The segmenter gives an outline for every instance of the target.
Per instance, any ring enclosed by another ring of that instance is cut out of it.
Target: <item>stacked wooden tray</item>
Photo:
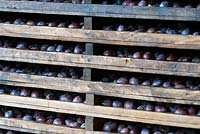
[[[50,100],[39,99],[28,97],[27,98],[3,94],[0,94],[0,105],[22,108],[47,111],[81,115],[86,116],[86,126],[85,130],[42,124],[15,119],[9,119],[0,117],[0,128],[5,128],[23,132],[44,133],[74,133],[78,134],[87,133],[102,133],[95,130],[95,122],[94,118],[102,118],[162,125],[177,127],[200,129],[200,118],[195,116],[178,115],[167,113],[161,113],[133,110],[122,109],[118,108],[116,113],[116,108],[99,106],[95,105],[95,101],[96,95],[116,97],[150,101],[167,102],[171,103],[184,104],[200,105],[200,91],[196,90],[178,89],[142,86],[138,85],[126,85],[120,84],[99,82],[91,81],[92,75],[92,69],[103,69],[108,70],[154,74],[170,75],[196,77],[200,77],[200,67],[199,63],[191,63],[162,61],[138,59],[112,57],[93,55],[93,50],[95,47],[94,43],[103,44],[130,46],[140,46],[166,48],[196,50],[200,50],[200,36],[184,35],[174,35],[147,33],[121,32],[114,31],[94,30],[92,22],[94,17],[129,18],[149,19],[191,21],[200,21],[200,9],[145,7],[126,7],[118,5],[106,5],[94,4],[89,0],[85,0],[85,4],[56,3],[46,2],[0,0],[0,11],[17,13],[34,13],[58,15],[67,15],[84,16],[84,21],[85,29],[71,29],[40,26],[41,27],[33,26],[6,24],[0,23],[0,36],[37,39],[69,41],[85,43],[86,54],[71,54],[51,52],[24,50],[19,50],[11,48],[0,48],[0,60],[5,61],[21,62],[51,65],[78,67],[83,67],[83,80],[67,79],[14,73],[0,71],[0,84],[5,85],[40,88],[45,90],[48,89],[81,93],[86,94],[86,104],[80,104]]]

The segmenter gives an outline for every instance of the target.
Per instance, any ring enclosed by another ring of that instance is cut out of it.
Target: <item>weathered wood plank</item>
[[[28,97],[25,98],[25,97],[14,96],[10,95],[0,94],[0,97],[2,101],[1,100],[0,105],[8,106],[13,107],[22,108],[38,110],[46,111],[57,112],[69,114],[80,115],[87,116],[89,112],[86,111],[87,108],[91,109],[91,106],[81,103],[76,103],[66,102],[54,100],[39,99]],[[26,101],[23,100],[26,99]],[[8,97],[7,99],[5,98]]]
[[[142,100],[153,101],[162,102],[187,104],[200,105],[199,100],[196,100],[195,102],[195,98],[197,98],[200,96],[199,91],[194,91],[182,89],[181,90],[177,89],[169,88],[156,87],[140,86],[127,85],[119,84],[106,83],[96,82],[92,82],[89,84],[90,90],[90,92],[92,92],[98,95],[107,96],[113,96],[122,98],[126,98]]]
[[[74,15],[85,16],[89,13],[90,9],[89,10],[89,5],[78,4],[66,3],[60,3],[44,2],[26,1],[25,1],[1,0],[0,3],[0,11],[12,12],[29,13],[34,13],[47,14],[70,15]]]
[[[0,128],[6,130],[10,130],[18,132],[30,133],[39,134],[47,134],[47,132],[42,132],[37,130],[33,130],[21,128],[15,127],[11,126],[13,127],[9,126],[0,125]]]
[[[93,131],[94,131],[94,126],[95,128],[94,121],[94,117],[88,116],[86,116],[85,121],[86,130]],[[93,18],[91,17],[84,17],[84,29],[92,30],[93,25],[92,21],[93,23]],[[84,80],[90,81],[92,80],[91,76],[92,78],[92,69],[90,68],[84,68],[83,71],[83,76]],[[94,95],[95,94],[88,94],[87,92],[86,97],[86,104],[89,105],[94,105],[95,100]],[[85,45],[86,55],[93,55],[93,44],[91,43],[86,43]],[[84,3],[87,4],[91,4],[92,2],[92,0],[84,0]]]
[[[46,100],[31,98],[27,97],[25,103],[24,101],[24,97],[5,95],[0,95],[0,97],[2,101],[0,101],[0,105],[12,106],[17,107],[33,109],[38,109],[48,111],[60,112],[65,113],[79,114],[81,115],[95,117],[113,119],[121,120],[126,121],[139,122],[153,124],[182,127],[193,128],[200,128],[200,117],[194,116],[176,115],[178,114],[165,113],[151,112],[136,110],[131,110],[120,108],[105,107],[99,106],[94,106],[83,104],[62,102],[50,100]]]
[[[39,131],[39,133],[44,134],[44,133],[53,134],[57,133],[58,134],[101,134],[101,132],[95,132],[87,131],[80,129],[76,129],[63,126],[51,125],[47,124],[37,123],[29,121],[25,121],[17,119],[11,118],[2,118],[1,116],[0,120],[0,124],[1,126],[16,127],[14,128],[18,131],[21,131],[22,129],[22,132],[27,131],[32,132],[32,130],[35,131]]]
[[[180,62],[161,61],[151,60],[138,59],[128,58],[111,57],[103,56],[88,56],[87,59],[87,64],[92,64],[91,67],[94,68],[111,70],[133,72],[149,73],[154,74],[174,75],[186,76],[190,76],[199,77],[200,75],[200,67],[198,63]]]
[[[59,3],[51,3],[45,2],[47,3],[41,2],[19,1],[5,0],[1,0],[0,3],[0,11],[18,12],[31,13],[55,14],[70,15],[88,16],[105,17],[129,18],[153,19],[174,20],[198,21],[200,21],[200,11],[199,9],[189,8],[170,8],[148,7],[136,7],[126,6],[114,5],[86,4],[81,4]]]
[[[54,40],[73,41],[84,42],[88,42],[104,44],[122,45],[131,46],[141,46],[169,48],[190,49],[200,49],[200,45],[199,44],[200,40],[200,36],[196,36],[190,35],[186,36],[182,35],[175,35],[161,34],[145,33],[123,32],[112,31],[94,30],[73,29],[59,28],[31,26],[22,25],[4,24],[0,23],[0,36],[20,37],[27,38],[45,39]]]
[[[57,65],[68,66],[85,67],[89,67],[85,64],[87,61],[87,57],[86,55],[76,54],[61,53],[55,52],[34,51],[25,50],[21,50],[6,48],[0,48],[0,60],[11,61],[24,62],[31,63],[46,64]]]
[[[3,83],[5,84],[10,82],[17,85],[19,84],[20,86],[35,87],[45,89],[52,89],[62,91],[68,91],[82,93],[87,93],[89,90],[89,88],[87,88],[88,82],[84,82],[86,81],[72,79],[64,78],[49,77],[33,75],[21,74],[12,73],[0,72],[0,78],[2,85]]]
[[[105,114],[102,115],[102,118],[109,118],[113,119],[126,121],[139,122],[151,124],[165,125],[168,126],[190,128],[194,128],[199,129],[200,127],[200,119],[199,117],[191,116],[185,116],[173,114],[163,113],[150,112],[134,110],[130,110],[118,108],[106,107],[95,106],[93,109],[94,112],[98,111],[102,111],[100,112]],[[94,113],[93,117],[94,116],[101,116],[97,114],[99,113]]]
[[[189,76],[200,77],[200,67],[198,63],[190,63],[178,62],[160,61],[150,60],[136,59],[126,58],[110,57],[102,56],[86,55],[72,54],[53,52],[34,51],[26,50],[21,50],[6,48],[0,48],[0,60],[9,61],[26,62],[31,63],[48,64],[55,65],[83,67],[90,68],[104,69],[111,70],[116,70],[132,72],[151,73],[168,75],[172,75]],[[90,72],[86,71],[84,71],[84,77],[90,77],[91,71]],[[89,79],[86,80],[90,80],[90,78]]]
[[[93,124],[95,124],[94,120],[95,121],[94,117],[93,117],[89,115],[87,115],[85,119],[86,130],[93,131],[94,131],[95,125]],[[89,106],[94,106],[95,102],[95,96],[96,95],[92,94],[87,93],[86,96],[86,104]]]
[[[4,72],[0,72],[0,84],[7,85],[17,86],[28,87],[32,87],[44,89],[50,89],[54,90],[67,91],[83,93],[94,94],[98,95],[109,96],[134,99],[152,101],[156,101],[174,103],[200,105],[200,91],[195,91],[184,89],[175,89],[169,88],[155,87],[141,86],[127,85],[111,83],[93,82],[89,81],[75,80],[59,78],[56,78],[41,76],[32,75],[20,74]]]

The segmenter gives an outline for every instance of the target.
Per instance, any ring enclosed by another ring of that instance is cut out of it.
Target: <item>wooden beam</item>
[[[0,3],[0,11],[14,12],[31,13],[53,14],[70,15],[86,16],[105,17],[127,18],[132,18],[149,19],[174,20],[195,21],[200,21],[200,10],[196,8],[170,8],[148,7],[137,7],[117,5],[108,5],[92,4],[94,5],[88,4],[82,4],[60,3],[41,2],[25,1],[21,1],[5,0],[1,0]]]
[[[188,76],[199,77],[200,75],[200,67],[198,63],[180,62],[161,61],[151,60],[138,59],[126,58],[113,57],[103,56],[88,55],[74,54],[70,54],[55,52],[32,51],[30,50],[21,50],[6,48],[0,48],[0,60],[9,61],[25,62],[32,63],[44,64],[53,65],[72,66],[90,68],[102,69],[111,70],[131,72],[138,72],[145,73],[158,74],[171,75]],[[89,72],[85,70],[83,74],[88,76],[83,76],[90,78],[86,80],[90,80],[91,71],[89,71]],[[88,47],[92,45],[91,43],[87,43],[86,47]],[[93,52],[92,48],[90,48],[91,50],[89,51]]]
[[[82,93],[86,93],[90,90],[87,87],[87,82],[81,80],[77,80],[73,79],[63,78],[49,77],[33,75],[23,74],[12,73],[4,72],[0,72],[0,78],[1,84],[11,85],[15,86],[29,87],[45,89],[51,89],[61,91],[68,91]]]
[[[88,116],[86,116],[85,125],[86,123],[86,130],[94,131],[94,121],[95,121],[94,117]],[[93,24],[92,22],[93,18],[91,17],[84,17],[84,29],[91,30],[92,30]],[[84,68],[83,70],[84,80],[91,81],[92,79],[92,72],[91,68]],[[86,104],[89,105],[94,105],[95,101],[95,99],[94,94],[88,94],[87,92],[86,97]],[[91,43],[86,43],[85,45],[86,55],[93,55],[93,44]],[[92,1],[93,0],[84,0],[84,3],[89,5],[90,4],[91,6]]]
[[[133,99],[140,100],[152,101],[161,102],[174,103],[183,104],[187,104],[200,105],[199,99],[195,99],[195,98],[199,98],[200,95],[198,90],[194,91],[195,90],[181,89],[168,88],[158,87],[154,87],[135,85],[129,85],[119,84],[109,83],[95,82],[91,82],[90,84],[89,82],[90,92],[91,92],[98,95],[107,96],[111,96],[116,97]]]
[[[11,118],[2,118],[1,116],[0,121],[0,129],[3,126],[10,127],[8,128],[12,128],[14,127],[16,131],[27,132],[25,131],[34,133],[36,130],[36,133],[44,134],[48,133],[49,134],[56,134],[54,133],[61,134],[101,134],[101,132],[97,132],[87,131],[80,129],[70,128],[65,126],[53,125],[38,123],[37,123],[30,121],[25,121],[17,119]]]
[[[95,117],[88,115],[87,114],[85,121],[86,126],[86,130],[93,131],[95,130]],[[89,106],[94,106],[95,102],[95,95],[93,94],[87,93],[86,96],[86,104]]]
[[[110,44],[115,45],[136,46],[156,47],[167,48],[189,49],[200,49],[200,45],[199,44],[200,40],[200,36],[186,35],[174,35],[164,34],[146,33],[124,32],[113,31],[95,30],[72,29],[62,28],[49,27],[43,26],[30,26],[22,25],[4,24],[0,23],[0,36],[19,37],[27,38],[42,39],[54,40],[71,41],[86,42],[91,43]]]
[[[26,87],[31,87],[45,89],[49,89],[63,91],[68,91],[82,93],[93,94],[97,95],[110,96],[123,98],[127,98],[140,100],[155,101],[174,103],[187,104],[200,105],[200,91],[196,90],[180,89],[167,88],[157,87],[141,86],[129,85],[110,83],[97,82],[89,81],[78,80],[59,78],[48,77],[42,76],[32,75],[22,74],[3,72],[0,71],[0,84],[7,85]]]
[[[21,128],[10,126],[0,125],[0,129],[9,130],[10,132],[10,130],[18,132],[30,133],[39,134],[46,134],[46,132],[43,132],[36,130],[27,129]]]
[[[16,107],[32,109],[38,109],[48,111],[58,112],[65,113],[75,114],[93,117],[112,119],[127,121],[146,123],[153,124],[163,125],[177,127],[195,128],[199,128],[200,127],[200,123],[199,121],[200,117],[196,116],[183,115],[179,115],[170,113],[166,113],[152,112],[138,110],[119,108],[107,107],[99,106],[95,106],[83,104],[56,101],[52,100],[48,100],[25,97],[14,96],[8,95],[0,95],[0,100],[1,98],[0,105],[2,105]],[[23,100],[26,99],[26,101]]]

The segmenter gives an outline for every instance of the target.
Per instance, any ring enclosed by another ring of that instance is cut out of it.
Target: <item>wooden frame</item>
[[[69,66],[84,67],[100,69],[113,70],[117,70],[131,72],[152,73],[156,74],[173,75],[188,76],[199,77],[200,75],[200,68],[199,63],[183,62],[158,61],[154,60],[135,59],[127,58],[110,57],[106,56],[85,55],[79,54],[69,54],[57,52],[32,51],[30,50],[21,50],[6,48],[0,48],[0,60],[11,61],[23,62],[34,63],[43,64],[56,65]]]
[[[95,106],[95,95],[109,96],[133,99],[164,102],[171,103],[200,105],[200,91],[195,91],[184,89],[176,89],[118,84],[97,82],[91,81],[92,68],[112,70],[119,70],[131,72],[151,73],[160,74],[185,76],[200,77],[200,66],[196,63],[186,63],[159,61],[139,60],[124,58],[97,56],[93,56],[93,43],[117,45],[130,46],[156,47],[165,48],[196,50],[200,50],[200,36],[185,35],[152,34],[148,33],[120,32],[114,31],[93,30],[93,17],[108,17],[119,18],[173,20],[192,21],[200,21],[200,9],[188,8],[169,8],[147,7],[135,7],[116,5],[109,5],[91,4],[93,0],[84,0],[85,4],[58,3],[4,0],[0,0],[0,11],[5,12],[34,13],[60,15],[84,16],[84,29],[74,29],[30,26],[21,25],[5,24],[0,23],[0,36],[40,39],[56,40],[82,42],[86,42],[86,55],[81,55],[58,53],[51,53],[35,51],[20,50],[4,48],[0,48],[0,60],[11,61],[68,66],[83,67],[83,80],[77,80],[47,77],[41,76],[3,72],[0,71],[0,84],[7,85],[27,87],[32,87],[44,89],[50,89],[62,91],[68,91],[82,93],[86,93],[86,104],[81,104],[67,103],[56,101],[44,100],[26,97],[27,101],[23,101],[23,97],[4,95],[0,94],[0,105],[26,108],[60,112],[72,114],[78,114],[86,116],[86,130],[82,130],[49,125],[45,124],[41,124],[14,119],[0,118],[0,128],[7,128],[23,132],[44,133],[57,133],[96,134],[101,134],[101,132],[95,132],[95,117],[138,122],[171,126],[194,128],[200,129],[200,117],[187,116],[164,113],[160,113],[107,107]]]
[[[69,128],[69,127],[53,125],[38,123],[37,123],[30,121],[25,121],[13,118],[4,118],[0,117],[0,128],[10,128],[8,129],[22,132],[37,133],[42,134],[47,133],[54,134],[52,133],[63,134],[70,134],[74,133],[79,134],[102,134],[104,133],[98,132],[87,131],[83,129],[81,129]]]
[[[54,100],[36,99],[37,98],[23,97],[7,95],[0,94],[0,100],[1,98],[0,105],[25,108],[32,109],[38,109],[48,111],[65,113],[70,114],[76,114],[86,116],[96,117],[103,118],[113,119],[129,121],[146,123],[153,124],[164,125],[182,127],[195,128],[199,128],[200,126],[200,117],[194,116],[177,115],[177,114],[166,113],[150,112],[137,110],[133,110],[120,108],[116,108],[99,106],[95,106],[78,103],[62,102]],[[26,99],[25,103],[24,99]],[[115,111],[117,110],[118,112]]]
[[[196,8],[170,8],[148,7],[136,7],[117,5],[112,5],[90,4],[82,4],[60,3],[39,2],[23,1],[1,0],[0,5],[0,11],[18,12],[27,13],[34,13],[51,14],[72,15],[100,17],[108,17],[125,18],[129,18],[150,19],[154,19],[171,20],[175,20],[194,21],[200,21],[200,10]]]
[[[72,29],[64,28],[59,28],[43,26],[34,26],[20,25],[6,24],[0,23],[0,36],[18,37],[27,38],[43,39],[54,40],[71,41],[95,43],[108,44],[116,45],[137,46],[156,47],[167,48],[188,49],[200,49],[200,45],[199,44],[200,40],[200,36],[186,35],[174,35],[164,34],[146,33],[124,32],[113,31],[95,30]]]
[[[86,130],[94,131],[95,127],[94,123],[95,121],[94,117],[88,116],[86,116],[85,122]],[[83,71],[83,76],[84,80],[91,81],[92,77],[92,72],[91,68],[84,68]],[[92,17],[84,17],[84,29],[92,30],[92,24],[93,20]],[[89,105],[93,106],[95,102],[94,94],[88,94],[87,92],[86,97],[86,104]],[[85,47],[86,55],[92,55],[93,53],[93,45],[94,44],[86,42]],[[85,0],[84,3],[87,4],[91,4],[92,2],[92,0]]]
[[[61,91],[68,91],[82,93],[95,94],[97,95],[110,96],[126,98],[143,100],[152,101],[168,102],[173,103],[192,104],[196,105],[200,105],[200,100],[198,96],[200,96],[200,91],[196,91],[184,89],[174,89],[158,87],[139,86],[129,85],[117,84],[111,83],[95,82],[79,80],[75,80],[66,78],[57,78],[33,75],[21,74],[5,72],[0,72],[0,84],[10,85],[14,86],[31,87],[35,87],[43,89],[49,89]],[[58,83],[60,84],[55,84]]]

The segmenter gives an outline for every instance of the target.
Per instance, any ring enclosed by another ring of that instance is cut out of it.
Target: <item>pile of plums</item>
[[[38,1],[39,2],[73,3],[73,4],[84,4],[84,0],[26,0],[26,1]],[[22,0],[16,0],[16,1],[22,1]],[[23,1],[24,1],[24,0]]]
[[[119,99],[115,98],[117,99],[102,99],[100,103],[101,106],[113,107],[118,108],[132,109],[148,111],[158,112],[162,112],[165,113],[165,112],[177,114],[184,115],[200,116],[200,111],[199,107],[195,106],[181,105],[176,104],[158,103],[148,102],[144,101],[130,100],[124,100],[117,98]]]
[[[157,52],[153,52],[147,51],[149,52],[144,52],[138,51],[130,52],[130,50],[126,49],[120,49],[116,51],[112,50],[105,50],[103,53],[104,56],[109,56],[126,57],[136,59],[154,60],[163,61],[170,61],[185,62],[189,62],[200,63],[200,56],[196,55],[186,55],[182,56],[173,54],[174,53]]]
[[[112,132],[124,134],[198,134],[198,132],[199,131],[190,129],[176,128],[164,126],[149,125],[134,123],[136,124],[127,123],[112,121],[107,121],[103,126],[103,128],[102,128],[104,132]]]
[[[67,102],[82,103],[86,100],[85,99],[84,95],[79,94],[75,93],[70,93],[58,91],[45,90],[35,89],[26,88],[16,87],[1,87],[0,85],[0,94],[10,94],[12,95],[26,97],[41,98],[49,100],[58,100]]]
[[[133,24],[135,25],[130,24],[130,25],[119,24],[106,25],[102,27],[103,30],[110,31],[121,31],[119,32],[125,31],[129,31],[139,33],[137,32],[142,33],[140,32],[144,33],[144,32],[148,33],[152,33],[167,34],[172,34],[189,35],[199,35],[199,31],[193,30],[185,25],[183,24],[178,24],[176,28],[170,26],[166,26],[162,24],[157,24],[156,26],[152,26],[148,25],[149,26],[145,26],[142,24],[137,23],[139,24]]]
[[[19,18],[13,20],[9,19],[1,19],[0,17],[0,23],[10,24],[21,25],[36,26],[46,26],[51,27],[66,28],[77,28],[75,29],[83,28],[83,22],[73,20],[67,21],[58,21],[60,20],[52,21],[53,20],[49,21],[39,20],[40,21],[35,21],[27,19],[23,19]]]
[[[85,128],[85,118],[81,116],[77,116],[69,115],[58,113],[54,113],[38,111],[23,109],[11,108],[5,107],[1,107],[0,113],[1,115],[2,116],[6,118],[14,118],[21,119],[27,121],[34,121],[38,123],[44,123],[58,125],[66,125],[67,127],[78,128]]]
[[[184,1],[177,2],[177,1],[161,0],[102,0],[101,3],[102,4],[112,4],[117,5],[134,6],[147,6],[158,7],[162,7],[160,8],[166,7],[181,8],[181,7],[184,8],[200,8],[200,4],[196,3],[198,2]]]
[[[50,77],[68,78],[76,79],[80,79],[82,75],[82,69],[74,68],[63,67],[49,66],[48,67],[46,66],[35,64],[22,64],[9,62],[3,63],[0,62],[0,71],[6,72],[17,73],[21,73],[33,75],[40,75]]]
[[[123,77],[122,74],[112,73],[108,73],[110,74],[104,75],[102,76],[100,81],[105,82],[113,82],[119,84],[125,84],[136,85],[147,86],[158,87],[169,88],[182,89],[199,90],[200,90],[200,79],[198,78],[194,79],[188,78],[182,79],[184,78],[170,78],[162,77],[162,76],[154,78],[150,77],[148,79],[148,76],[144,77],[145,76],[139,77],[140,76],[128,77],[125,73]]]
[[[26,42],[22,41],[18,42],[14,42],[7,40],[3,40],[1,41],[0,42],[0,47],[9,48],[23,49],[23,50],[25,49],[42,51],[53,52],[62,52],[69,53],[80,54],[84,54],[85,52],[84,48],[83,46],[79,44],[75,46],[67,45],[66,46],[63,44],[41,44],[39,43],[29,44]]]

